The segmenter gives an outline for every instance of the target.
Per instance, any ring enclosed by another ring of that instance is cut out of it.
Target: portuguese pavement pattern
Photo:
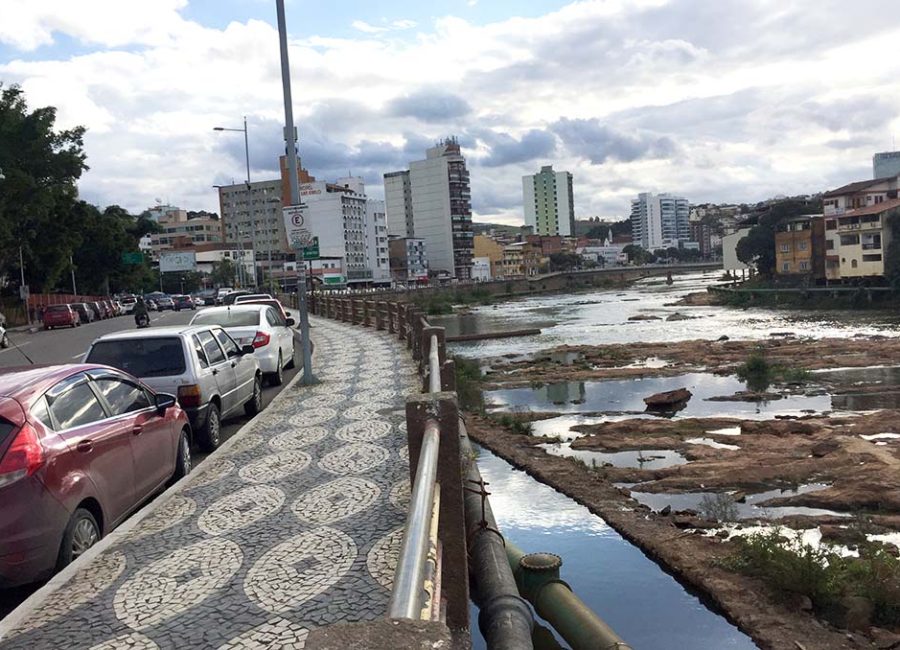
[[[145,519],[75,573],[73,577],[30,612],[0,643],[2,650],[61,648],[156,650],[191,647],[236,650],[255,648],[302,649],[309,629],[334,623],[371,620],[385,615],[410,494],[404,406],[406,396],[418,390],[418,380],[406,350],[386,333],[313,318],[314,368],[320,383],[309,387],[297,385],[200,466]]]

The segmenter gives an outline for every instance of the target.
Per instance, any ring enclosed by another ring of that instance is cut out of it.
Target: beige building
[[[840,214],[846,211],[876,206],[885,202],[898,199],[898,184],[900,177],[896,176],[891,176],[870,180],[855,182],[827,192],[823,196],[823,208],[825,216]]]
[[[287,243],[282,214],[282,182],[279,178],[273,180],[252,182],[248,191],[247,183],[241,183],[218,187],[223,233],[228,241],[245,243],[255,249],[257,261],[267,261],[270,254],[273,261],[278,261],[280,267],[287,254],[291,252]]]
[[[220,243],[224,241],[220,219],[204,216],[189,218],[187,211],[179,208],[169,208],[158,217],[158,223],[163,232],[150,234],[148,250],[154,258],[158,258],[160,251],[175,249],[182,249],[205,244]]]
[[[885,255],[892,238],[891,233],[890,220],[900,218],[900,199],[895,198],[871,203],[867,206],[825,216],[826,252],[826,279],[831,280],[843,280],[870,277],[883,276],[885,271],[884,261]]]
[[[473,239],[473,257],[486,258],[490,261],[490,272],[492,277],[497,277],[503,273],[500,264],[503,257],[504,247],[492,238],[485,235],[476,235]]]

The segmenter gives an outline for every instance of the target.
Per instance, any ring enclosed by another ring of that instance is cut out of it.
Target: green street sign
[[[319,241],[318,237],[313,237],[311,243],[307,246],[302,248],[302,256],[303,260],[314,260],[320,257]]]
[[[128,264],[135,265],[142,264],[144,260],[143,253],[139,252],[126,252],[122,254],[121,259],[124,264]]]

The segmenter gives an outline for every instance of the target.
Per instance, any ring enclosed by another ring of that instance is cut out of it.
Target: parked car
[[[283,369],[294,367],[294,339],[292,327],[295,322],[291,319],[285,319],[275,308],[264,305],[235,305],[223,307],[214,307],[201,310],[192,318],[191,325],[220,325],[240,346],[249,345],[253,347],[261,369],[271,385],[281,385],[283,381]]]
[[[97,320],[96,312],[93,309],[88,303],[73,303],[71,306],[76,313],[78,313],[81,323],[90,323]]]
[[[137,302],[137,298],[134,296],[124,296],[120,302],[124,310],[124,314],[131,314]]]
[[[229,305],[234,304],[237,299],[243,296],[253,295],[251,291],[243,290],[236,290],[238,291],[233,291],[223,296],[220,304],[225,305]]]
[[[103,303],[111,317],[118,317],[119,313],[118,309],[113,300],[105,300],[101,302]]]
[[[49,330],[55,327],[76,327],[80,325],[80,318],[78,312],[72,309],[71,305],[65,304],[60,305],[50,305],[44,308],[42,319],[44,330]]]
[[[223,302],[228,295],[235,293],[235,289],[228,287],[221,287],[217,289],[214,298],[214,304],[219,305],[223,304]]]
[[[169,481],[190,472],[190,426],[186,414],[178,407],[175,396],[154,392],[133,377],[113,369],[93,364],[0,369],[0,587],[9,587],[46,578],[81,555]]]
[[[89,307],[93,309],[95,313],[97,321],[98,320],[108,319],[108,315],[107,311],[104,307],[99,301],[87,303]]]
[[[252,346],[240,346],[219,326],[174,326],[152,329],[128,330],[106,335],[95,340],[85,357],[85,362],[100,363],[124,370],[140,378],[154,390],[176,394],[181,407],[186,411],[200,446],[210,451],[218,446],[220,439],[220,425],[222,420],[242,412],[253,416],[261,410],[262,375]]]
[[[267,305],[276,308],[286,321],[289,317],[282,304],[276,299],[271,297],[266,294],[260,294],[265,297],[256,298],[252,296],[243,296],[238,299],[235,304],[245,305],[246,304],[252,304]]]
[[[159,311],[159,309],[157,303],[152,299],[145,299],[145,305],[148,311]]]
[[[172,300],[174,305],[174,311],[179,311],[183,309],[195,310],[196,308],[193,300],[190,296],[184,295],[173,296]]]

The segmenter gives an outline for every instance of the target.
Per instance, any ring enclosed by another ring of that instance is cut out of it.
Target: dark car
[[[195,303],[191,297],[187,295],[179,295],[172,298],[174,305],[174,310],[179,311],[183,309],[188,309],[192,310],[196,309]]]
[[[96,312],[90,307],[88,303],[75,303],[71,305],[73,309],[79,315],[81,323],[90,323],[97,320]]]
[[[0,369],[0,588],[41,580],[71,562],[118,525],[143,502],[171,481],[190,472],[190,428],[186,414],[178,407],[174,396],[155,392],[127,373],[93,364]]]
[[[65,304],[60,305],[50,305],[44,308],[42,319],[43,321],[43,329],[49,330],[55,327],[76,327],[81,324],[80,317],[78,312],[72,309],[71,305]]]

